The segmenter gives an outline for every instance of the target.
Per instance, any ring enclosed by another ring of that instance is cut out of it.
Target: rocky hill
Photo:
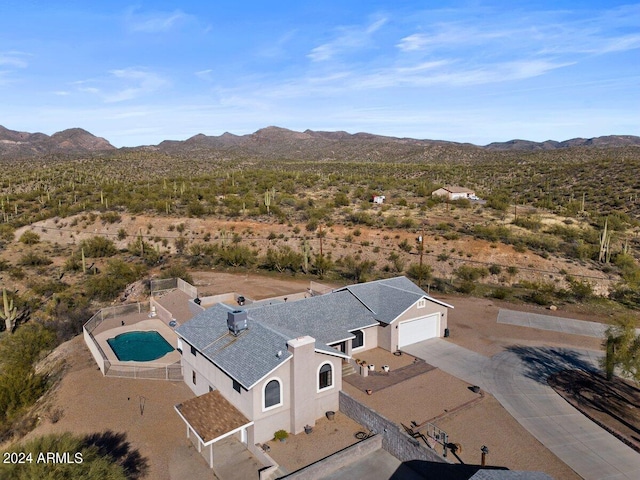
[[[346,161],[439,161],[464,160],[468,158],[480,159],[494,155],[496,151],[512,152],[552,151],[580,147],[640,147],[640,136],[606,136],[588,139],[578,138],[560,142],[551,140],[540,142],[522,140],[494,143],[484,146],[446,141],[391,137],[366,133],[351,134],[343,131],[330,132],[309,130],[298,132],[278,127],[271,126],[246,135],[236,135],[226,132],[219,136],[196,135],[184,141],[166,140],[155,146],[130,147],[123,150],[134,150],[157,151],[174,156],[186,155],[202,157],[240,160],[244,159]],[[32,157],[47,154],[83,154],[116,150],[108,141],[79,128],[70,129],[48,136],[41,133],[29,133],[13,131],[0,126],[0,158]]]
[[[116,148],[103,138],[97,137],[80,128],[67,129],[49,136],[42,133],[31,133],[15,131],[0,126],[0,158],[25,157],[39,156],[49,154],[82,154],[114,150]]]

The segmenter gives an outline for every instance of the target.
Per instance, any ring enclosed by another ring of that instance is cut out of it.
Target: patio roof
[[[185,422],[196,434],[205,446],[209,445],[247,427],[251,426],[254,422],[249,420],[216,390],[188,400],[174,407],[180,416]]]

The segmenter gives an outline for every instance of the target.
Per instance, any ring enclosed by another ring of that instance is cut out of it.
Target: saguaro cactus
[[[14,306],[13,299],[9,300],[6,289],[3,287],[3,304],[4,308],[3,311],[0,311],[0,316],[5,322],[5,328],[8,333],[13,333],[18,315],[17,312],[17,307]]]
[[[606,219],[603,230],[600,237],[600,245],[598,261],[602,263],[609,263],[610,257],[611,256],[610,249],[611,234],[608,230],[608,219]]]
[[[267,213],[270,214],[271,195],[269,191],[265,191],[264,202],[265,207],[266,205]]]

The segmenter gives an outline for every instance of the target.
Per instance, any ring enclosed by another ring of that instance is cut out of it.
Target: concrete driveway
[[[507,411],[535,437],[577,473],[587,480],[637,480],[640,476],[640,455],[578,412],[548,386],[546,380],[550,374],[561,369],[569,368],[596,369],[601,353],[587,350],[547,347],[512,347],[490,359],[442,339],[432,339],[404,348],[407,352],[473,385],[478,385],[495,396]]]

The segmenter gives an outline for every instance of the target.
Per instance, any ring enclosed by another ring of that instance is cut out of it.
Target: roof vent
[[[281,350],[277,352],[276,356],[277,358],[281,358],[283,354],[282,350]]]
[[[243,310],[236,310],[234,311],[228,312],[227,325],[229,330],[234,336],[238,336],[240,333],[248,328],[247,323],[247,312]]]

